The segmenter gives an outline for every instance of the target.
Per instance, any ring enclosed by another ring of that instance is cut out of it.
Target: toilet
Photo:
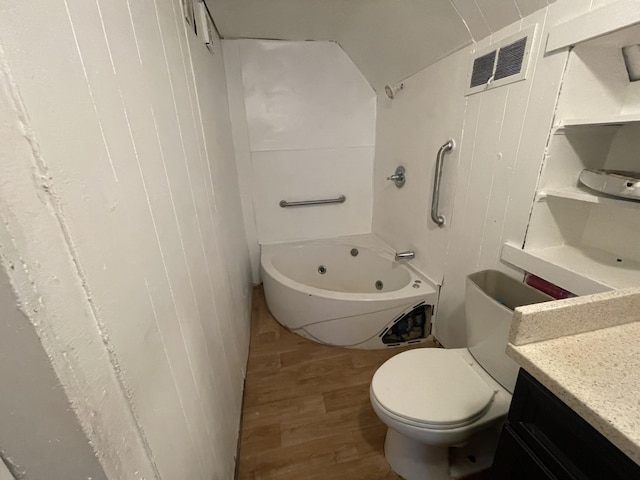
[[[423,348],[403,352],[386,361],[374,374],[370,388],[371,403],[376,414],[388,427],[384,446],[385,456],[392,469],[405,480],[447,480],[470,474],[490,466],[500,428],[507,414],[519,367],[505,353],[513,310],[518,306],[554,300],[549,296],[496,270],[486,270],[467,276],[465,292],[465,312],[468,348],[449,349]],[[451,458],[463,460],[451,462]]]

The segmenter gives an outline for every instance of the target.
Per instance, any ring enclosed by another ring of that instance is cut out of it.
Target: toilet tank
[[[501,272],[494,270],[485,270],[469,275],[466,280],[465,301],[466,325],[468,348],[471,354],[484,369],[509,392],[513,392],[519,366],[505,354],[513,312],[515,307],[554,300],[553,298]]]

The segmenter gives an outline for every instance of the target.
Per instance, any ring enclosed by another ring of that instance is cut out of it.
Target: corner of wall
[[[253,185],[253,176],[251,164],[251,156],[249,136],[244,99],[244,93],[242,79],[240,45],[241,40],[222,40],[224,64],[234,149],[235,153],[235,163],[237,168],[244,223],[249,250],[252,278],[254,285],[261,283],[260,272],[260,247],[259,243],[252,197]]]

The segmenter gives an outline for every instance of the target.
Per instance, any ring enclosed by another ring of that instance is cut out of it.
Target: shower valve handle
[[[398,166],[394,174],[388,177],[387,176],[387,180],[393,181],[395,184],[397,188],[402,188],[406,182],[405,169],[403,166]]]

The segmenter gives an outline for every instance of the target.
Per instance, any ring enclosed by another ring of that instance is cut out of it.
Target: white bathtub
[[[370,234],[326,240],[319,240],[262,246],[261,269],[267,304],[274,317],[284,326],[295,333],[320,343],[345,347],[369,349],[385,348],[423,341],[430,331],[432,311],[437,303],[439,288],[405,261],[397,262],[393,260],[393,251],[380,240]]]

